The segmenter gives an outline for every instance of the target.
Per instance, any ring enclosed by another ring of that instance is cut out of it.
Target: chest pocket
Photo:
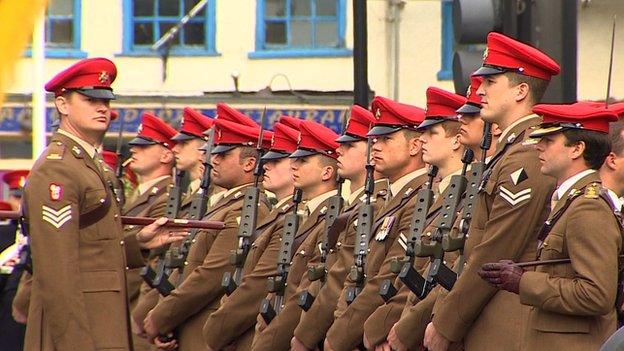
[[[106,240],[118,238],[120,234],[113,218],[111,211],[117,211],[112,207],[111,198],[108,193],[104,188],[89,189],[85,193],[80,208],[79,226],[84,235],[85,239],[90,240]]]

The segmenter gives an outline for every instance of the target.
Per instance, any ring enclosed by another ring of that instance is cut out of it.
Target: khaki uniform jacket
[[[334,319],[334,312],[346,279],[354,262],[354,249],[356,238],[358,211],[354,211],[353,215],[349,219],[346,229],[342,232],[336,245],[336,261],[328,272],[326,283],[321,289],[313,304],[309,310],[301,315],[301,319],[294,332],[294,336],[310,349],[314,349],[324,338]],[[371,205],[373,205],[373,213],[379,211],[384,205],[388,190],[388,183],[386,178],[375,182],[375,192],[371,198]],[[353,204],[357,206],[356,210],[365,199],[361,198]]]
[[[382,281],[393,277],[389,267],[384,266],[390,263],[391,257],[404,256],[404,248],[391,250],[400,234],[407,233],[409,229],[418,191],[428,181],[426,172],[407,183],[386,205],[375,218],[374,231],[376,235],[371,238],[365,269],[367,280],[362,292],[355,299],[334,322],[328,331],[326,338],[335,350],[352,350],[362,343],[364,322],[375,309],[384,303],[378,292]],[[391,216],[395,217],[390,227],[386,230],[387,235],[383,235],[384,229],[380,223]],[[347,295],[343,292],[351,285],[346,284],[341,295],[341,301]]]
[[[143,262],[135,237],[129,237],[124,241],[118,206],[105,180],[103,173],[84,149],[71,139],[61,134],[54,134],[51,143],[35,164],[30,174],[24,193],[26,215],[29,226],[34,271],[25,345],[25,350],[94,350],[98,349],[127,350],[131,349],[126,291],[125,272],[127,266],[134,267],[140,266]]]
[[[16,294],[12,302],[12,308],[16,309],[23,313],[27,314],[29,308],[30,302],[30,298],[32,287],[32,283],[33,279],[31,274],[24,270],[20,279],[16,293]]]
[[[324,231],[328,199],[320,204],[299,227],[295,238],[305,238],[294,255],[290,267],[285,290],[283,309],[264,330],[257,329],[251,350],[285,350],[289,349],[294,330],[299,320],[302,310],[297,304],[299,292],[309,287],[310,283],[307,276],[307,269],[309,265],[316,264],[313,260],[317,253]],[[318,291],[310,290],[311,294],[316,295]],[[259,322],[260,327],[265,322]],[[274,297],[269,293],[269,298]],[[259,315],[257,319],[263,319]]]
[[[562,208],[566,198],[572,193],[572,189],[580,190],[587,186],[585,193],[576,197],[554,225],[539,250],[538,260],[569,258],[572,262],[565,264],[537,266],[535,271],[524,272],[520,282],[520,299],[523,304],[529,306],[528,322],[523,339],[523,350],[598,350],[603,343],[617,328],[617,319],[615,306],[618,271],[618,256],[622,251],[622,236],[620,224],[613,214],[613,210],[605,200],[595,195],[600,188],[600,179],[598,173],[592,173],[580,179],[557,204],[551,213],[555,213]]]
[[[414,303],[417,298],[399,278],[395,278],[394,286],[398,289],[398,293],[384,304],[380,306],[369,316],[364,324],[364,334],[370,344],[375,345],[385,341],[390,330],[399,319],[408,301]],[[427,218],[428,225],[420,236],[422,242],[429,243],[436,230],[434,225],[441,215],[443,202],[448,193],[450,186],[443,193],[438,195],[428,211]],[[405,245],[402,240],[397,240],[387,257],[380,273],[393,277],[397,276],[390,271],[390,260],[398,256],[405,255]],[[429,269],[430,261],[430,257],[415,257],[413,267],[417,271],[425,278]],[[445,264],[451,267],[457,255],[456,253],[445,253]],[[409,240],[409,232],[405,232],[405,241]],[[457,217],[453,228],[457,228],[459,220]]]
[[[167,190],[172,183],[172,177],[166,177],[159,181],[144,193],[134,199],[125,199],[127,200],[122,211],[123,215],[132,216],[139,216],[157,218],[164,216],[166,212],[166,204],[168,196]],[[126,273],[127,292],[131,312],[137,306],[142,290],[144,295],[150,288],[139,275],[141,268],[128,269]],[[133,335],[134,350],[149,350],[149,344],[146,340],[135,335]],[[123,232],[127,235],[135,235],[142,227],[126,225]]]
[[[152,312],[153,321],[160,334],[166,334],[177,328],[178,333],[179,351],[205,349],[205,344],[202,337],[202,329],[209,315],[219,307],[221,298],[225,292],[221,285],[222,275],[227,272],[233,273],[234,268],[230,263],[230,251],[238,248],[238,239],[237,235],[246,187],[243,187],[214,204],[208,211],[204,219],[222,221],[226,224],[223,230],[210,230],[198,232],[190,249],[182,276],[182,283],[173,290],[170,295],[160,300]],[[265,195],[261,194],[261,200],[258,211],[258,219],[262,220],[269,212]],[[172,274],[172,282],[176,279]]]
[[[436,309],[433,322],[438,332],[451,341],[458,342],[463,338],[466,350],[499,350],[501,345],[506,345],[507,350],[518,350],[521,336],[521,309],[518,295],[498,290],[480,278],[477,273],[483,264],[504,259],[523,261],[535,259],[538,233],[549,212],[548,208],[556,179],[541,174],[537,152],[532,145],[523,145],[522,140],[529,135],[527,129],[539,123],[541,119],[536,115],[530,115],[520,120],[510,131],[507,137],[502,136],[493,157],[488,166],[492,173],[479,194],[464,251],[467,264],[453,288]]]
[[[256,232],[260,234],[252,245],[244,266],[243,275],[240,286],[229,296],[224,296],[219,309],[210,315],[203,328],[203,336],[207,345],[216,350],[222,349],[231,344],[235,344],[236,349],[245,350],[250,348],[253,337],[258,308],[262,300],[267,294],[267,279],[277,274],[276,262],[279,252],[285,214],[292,211],[293,202],[289,201],[278,208],[274,208],[268,216],[257,227]]]

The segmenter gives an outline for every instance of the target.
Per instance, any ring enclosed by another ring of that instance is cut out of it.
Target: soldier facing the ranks
[[[209,315],[218,309],[221,298],[225,292],[221,284],[222,275],[227,272],[233,273],[234,268],[230,263],[230,251],[238,248],[238,229],[243,205],[245,188],[253,185],[255,164],[259,157],[255,148],[260,132],[259,126],[241,125],[219,117],[215,121],[215,147],[212,151],[212,169],[211,174],[213,183],[227,190],[221,198],[209,207],[204,219],[223,221],[226,228],[218,230],[199,231],[192,243],[181,278],[181,283],[167,296],[161,299],[155,307],[149,312],[144,321],[144,327],[149,339],[159,347],[171,347],[176,341],[164,342],[158,339],[158,335],[166,335],[177,331],[177,342],[181,351],[206,349],[202,336],[202,329]],[[261,193],[257,216],[260,221],[268,214],[270,209],[266,197]],[[262,137],[270,141],[270,133],[264,133]]]
[[[334,318],[334,312],[345,281],[354,262],[354,247],[356,243],[356,233],[359,208],[365,200],[364,188],[366,179],[367,133],[370,127],[375,121],[373,114],[369,111],[357,105],[352,105],[350,117],[344,133],[336,140],[340,145],[337,150],[338,154],[338,175],[350,181],[350,194],[347,205],[340,216],[346,216],[346,226],[339,235],[335,248],[329,257],[335,257],[333,265],[328,270],[326,282],[321,289],[309,310],[302,314],[291,341],[291,350],[298,350],[315,349],[322,341]],[[378,179],[375,183],[375,188],[371,198],[373,212],[384,206],[388,185],[387,179]]]
[[[220,350],[226,347],[238,350],[250,350],[253,339],[258,307],[267,293],[267,279],[277,274],[276,263],[281,245],[285,214],[292,211],[293,180],[291,172],[289,155],[297,149],[298,131],[279,122],[274,125],[273,138],[269,152],[262,156],[262,161],[265,172],[262,184],[265,189],[275,194],[277,202],[268,216],[258,223],[256,230],[257,239],[253,241],[250,251],[246,260],[241,284],[230,296],[224,297],[218,310],[210,315],[203,328],[203,334],[208,350]]]
[[[419,138],[421,133],[415,130],[425,117],[425,111],[417,107],[400,103],[378,96],[373,99],[371,108],[377,121],[367,135],[376,138],[373,147],[373,159],[376,171],[389,180],[389,200],[387,199],[383,208],[374,215],[373,227],[369,246],[370,250],[366,258],[365,269],[366,280],[364,289],[348,307],[345,298],[349,289],[356,285],[348,279],[337,305],[336,317],[326,336],[324,346],[326,350],[352,350],[362,343],[364,323],[368,317],[383,301],[379,294],[379,288],[383,278],[377,276],[390,249],[401,233],[408,232],[418,190],[427,182],[427,169],[422,158],[422,144]]]
[[[434,224],[439,221],[444,212],[442,205],[449,193],[452,176],[460,174],[462,169],[462,156],[465,149],[459,141],[459,133],[461,125],[457,119],[456,110],[466,102],[466,97],[433,87],[429,87],[426,92],[427,100],[426,118],[417,128],[423,134],[419,137],[422,144],[422,157],[424,162],[438,168],[437,176],[440,180],[437,187],[434,191],[436,197],[427,214],[426,219],[427,225],[418,239],[427,244],[431,243],[435,231]],[[368,348],[372,348],[384,342],[390,329],[399,319],[409,294],[412,302],[418,298],[397,278],[394,284],[398,289],[398,293],[384,304],[378,307],[366,320],[364,327],[364,345]],[[388,253],[378,275],[387,279],[394,279],[396,274],[391,271],[391,261],[406,256],[406,249],[410,235],[408,231],[403,231]],[[429,257],[415,257],[412,267],[425,277],[429,266]],[[455,253],[446,253],[445,258],[446,265],[451,266],[457,256]]]
[[[165,221],[161,219],[143,229],[136,235],[124,237],[120,219],[120,211],[111,190],[107,185],[98,161],[97,149],[110,123],[109,101],[115,97],[110,86],[116,75],[116,66],[105,58],[84,59],[57,75],[44,87],[56,95],[55,104],[61,116],[60,128],[33,167],[24,190],[25,215],[31,240],[33,267],[33,281],[26,336],[25,350],[91,350],[107,348],[130,350],[131,346],[125,279],[125,268],[144,265],[139,248],[153,248],[182,238],[182,234],[159,229]]]
[[[532,110],[543,117],[543,123],[529,135],[538,140],[535,146],[538,152],[542,173],[556,178],[558,186],[553,196],[553,204],[548,220],[539,235],[538,261],[569,258],[571,262],[553,265],[542,265],[524,270],[508,260],[485,264],[478,274],[495,287],[518,295],[523,305],[530,306],[522,340],[522,350],[560,349],[565,350],[598,350],[602,344],[617,328],[616,294],[618,289],[618,256],[622,251],[622,231],[620,213],[622,205],[617,194],[601,186],[598,170],[611,150],[608,135],[609,121],[617,121],[617,115],[603,108],[585,104],[565,105],[538,105]]]
[[[138,216],[155,218],[165,216],[166,212],[167,192],[172,183],[172,169],[174,165],[174,157],[171,150],[175,144],[171,139],[177,131],[167,124],[161,119],[145,112],[142,117],[141,126],[136,137],[129,142],[131,156],[128,168],[139,176],[140,181],[133,195],[127,199],[122,211],[125,216]],[[144,298],[150,288],[139,275],[140,268],[131,269],[126,272],[130,312],[137,306],[140,296]],[[149,350],[149,343],[143,338],[133,333],[134,350]],[[127,235],[139,231],[139,227],[126,225],[123,230]],[[136,332],[136,321],[132,318],[133,332]],[[153,303],[157,303],[157,298]]]
[[[424,340],[425,347],[432,351],[446,350],[451,342],[460,342],[463,338],[465,350],[499,350],[502,344],[509,350],[518,350],[520,342],[521,306],[517,295],[496,289],[479,278],[477,272],[484,263],[507,259],[529,260],[535,257],[537,236],[541,226],[548,214],[548,203],[555,184],[554,179],[539,172],[539,164],[536,151],[521,142],[529,136],[526,130],[540,122],[540,117],[532,113],[531,108],[541,99],[552,76],[560,73],[558,64],[539,50],[498,33],[490,33],[487,38],[487,46],[482,67],[473,74],[485,78],[477,91],[482,103],[481,116],[485,121],[496,123],[503,131],[496,147],[496,151],[488,164],[481,183],[481,190],[475,206],[464,251],[467,264],[450,292],[436,302],[434,318],[427,328]]]
[[[300,123],[301,135],[297,150],[290,155],[294,186],[302,190],[305,203],[304,214],[295,237],[292,252],[293,256],[286,283],[286,289],[284,293],[284,304],[281,311],[268,326],[259,317],[257,332],[252,345],[252,350],[279,350],[288,349],[293,333],[301,314],[301,309],[297,303],[300,291],[310,288],[312,282],[308,279],[307,270],[308,265],[317,265],[320,261],[320,250],[318,246],[322,243],[329,198],[337,194],[336,160],[337,156],[336,149],[338,145],[334,140],[339,136],[328,128],[318,123],[307,120]],[[309,290],[314,296],[319,290]]]

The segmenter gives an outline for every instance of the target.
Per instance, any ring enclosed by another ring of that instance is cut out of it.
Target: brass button
[[[122,239],[120,242],[121,247],[122,246],[124,245],[124,241]]]

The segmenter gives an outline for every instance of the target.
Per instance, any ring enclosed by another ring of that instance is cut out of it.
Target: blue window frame
[[[437,75],[438,80],[453,80],[452,65],[454,50],[454,39],[452,17],[452,0],[443,0],[441,4],[441,14],[442,18],[441,33],[441,68]]]
[[[151,46],[171,28],[175,26],[198,2],[198,0],[123,0],[124,21],[123,54],[143,56],[157,55],[158,53],[151,50]],[[170,55],[187,56],[193,56],[216,55],[215,44],[215,14],[216,0],[209,0],[204,8],[194,17],[190,19],[176,36],[170,50]]]
[[[82,58],[87,56],[86,53],[81,51],[81,0],[50,0],[46,11],[45,22],[45,56],[55,58]],[[26,56],[31,56],[31,51],[29,47],[26,51]]]
[[[249,54],[249,58],[266,58],[324,56],[351,56],[351,50],[347,49],[345,43],[346,11],[346,0],[257,0],[256,19],[256,36],[255,51]]]

